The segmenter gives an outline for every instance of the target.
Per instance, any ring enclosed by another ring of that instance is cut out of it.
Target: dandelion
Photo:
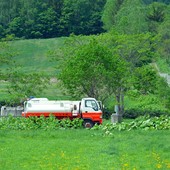
[[[161,164],[157,164],[157,168],[159,169],[163,167],[162,166]]]
[[[125,162],[124,167],[128,167],[129,166],[127,162],[126,164]]]
[[[64,158],[65,157],[65,153],[62,151],[61,152],[61,157]]]
[[[166,166],[169,170],[170,168],[170,163],[166,163]]]

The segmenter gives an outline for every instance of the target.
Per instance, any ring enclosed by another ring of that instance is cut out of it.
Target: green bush
[[[104,135],[110,136],[113,135],[113,130],[117,130],[122,131],[128,130],[127,131],[140,129],[143,130],[170,130],[170,117],[166,115],[158,117],[150,117],[149,115],[147,116],[143,116],[139,117],[136,119],[130,122],[114,123],[109,123],[102,125],[96,125],[90,130],[102,130]]]
[[[143,95],[129,96],[129,98],[126,98],[128,102],[127,103],[125,109],[124,119],[125,118],[138,118],[136,117],[147,115],[154,116],[169,115],[170,113],[169,109],[165,107],[165,105],[164,101],[159,98],[158,96],[149,94],[151,95]]]
[[[142,116],[147,115],[160,117],[162,115],[169,115],[168,111],[164,110],[161,110],[157,109],[159,110],[154,110],[150,109],[149,111],[149,109],[145,110],[136,108],[132,108],[132,109],[125,110],[125,112],[123,116],[125,118],[130,118],[134,119],[140,116]]]
[[[35,129],[33,130],[40,129],[47,130],[65,128],[63,129],[70,128],[74,128],[74,129],[82,127],[83,120],[77,118],[72,120],[68,119],[64,119],[60,120],[57,119],[53,116],[52,115],[47,118],[43,117],[45,116],[37,117],[31,117],[27,118],[19,117],[14,117],[10,115],[7,117],[1,117],[0,120],[0,129],[20,130],[28,130]]]

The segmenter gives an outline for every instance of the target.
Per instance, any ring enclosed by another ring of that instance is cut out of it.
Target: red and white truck
[[[92,98],[84,98],[80,101],[75,101],[63,100],[59,101],[55,100],[49,100],[46,98],[34,98],[24,102],[24,111],[22,112],[22,116],[24,117],[28,117],[35,116],[39,117],[42,115],[45,117],[49,117],[50,115],[51,114],[55,116],[58,119],[68,118],[72,120],[72,119],[77,118],[82,118],[84,127],[92,127],[95,123],[100,124],[102,124],[102,109],[99,103],[96,99]]]

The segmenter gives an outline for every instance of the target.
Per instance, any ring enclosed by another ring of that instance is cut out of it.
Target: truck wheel
[[[83,125],[85,128],[92,128],[94,125],[94,123],[90,120],[84,120]]]

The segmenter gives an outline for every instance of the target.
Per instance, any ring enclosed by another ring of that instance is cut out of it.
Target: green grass
[[[56,77],[56,73],[59,71],[55,68],[58,64],[58,62],[51,61],[50,57],[48,57],[48,52],[51,50],[55,50],[63,45],[66,38],[62,37],[63,38],[43,39],[23,40],[19,40],[10,42],[10,44],[12,48],[17,54],[13,59],[15,60],[17,64],[22,66],[22,71],[31,73],[38,72],[43,72],[48,75],[52,77]],[[50,99],[62,99],[68,97],[63,95],[58,87],[57,90],[55,84],[49,84],[47,88],[43,91],[41,95],[35,97],[46,97]],[[10,98],[9,94],[7,91],[6,87],[7,83],[1,81],[0,84],[0,101],[3,101]],[[3,65],[2,67],[1,65],[1,69],[4,73],[5,70],[8,66]]]
[[[11,47],[19,54],[14,57],[14,59],[15,61],[22,66],[23,66],[23,72],[36,72],[43,71],[47,73],[52,75],[56,73],[56,69],[53,67],[58,64],[56,63],[58,62],[50,62],[50,60],[47,56],[48,51],[56,49],[62,46],[66,38],[54,38],[52,39],[42,39],[24,40],[12,41],[11,43]]]
[[[141,170],[148,169],[146,170],[164,169],[162,170],[170,169],[170,140],[170,131],[126,131],[122,132],[114,131],[114,135],[111,137],[103,136],[101,131],[81,129],[63,130],[44,131],[40,130],[34,131],[14,131],[0,130],[0,169],[11,170],[17,169],[28,170],[33,169],[40,170],[38,169],[49,170],[73,170],[77,169],[84,170],[106,170],[104,169],[113,170]]]
[[[0,99],[6,100],[8,95],[10,94],[7,94],[7,89],[6,88],[8,84],[7,82],[1,81],[0,82]]]
[[[158,58],[157,60],[157,64],[159,68],[161,73],[166,73],[170,74],[170,67],[166,61],[162,58]]]

